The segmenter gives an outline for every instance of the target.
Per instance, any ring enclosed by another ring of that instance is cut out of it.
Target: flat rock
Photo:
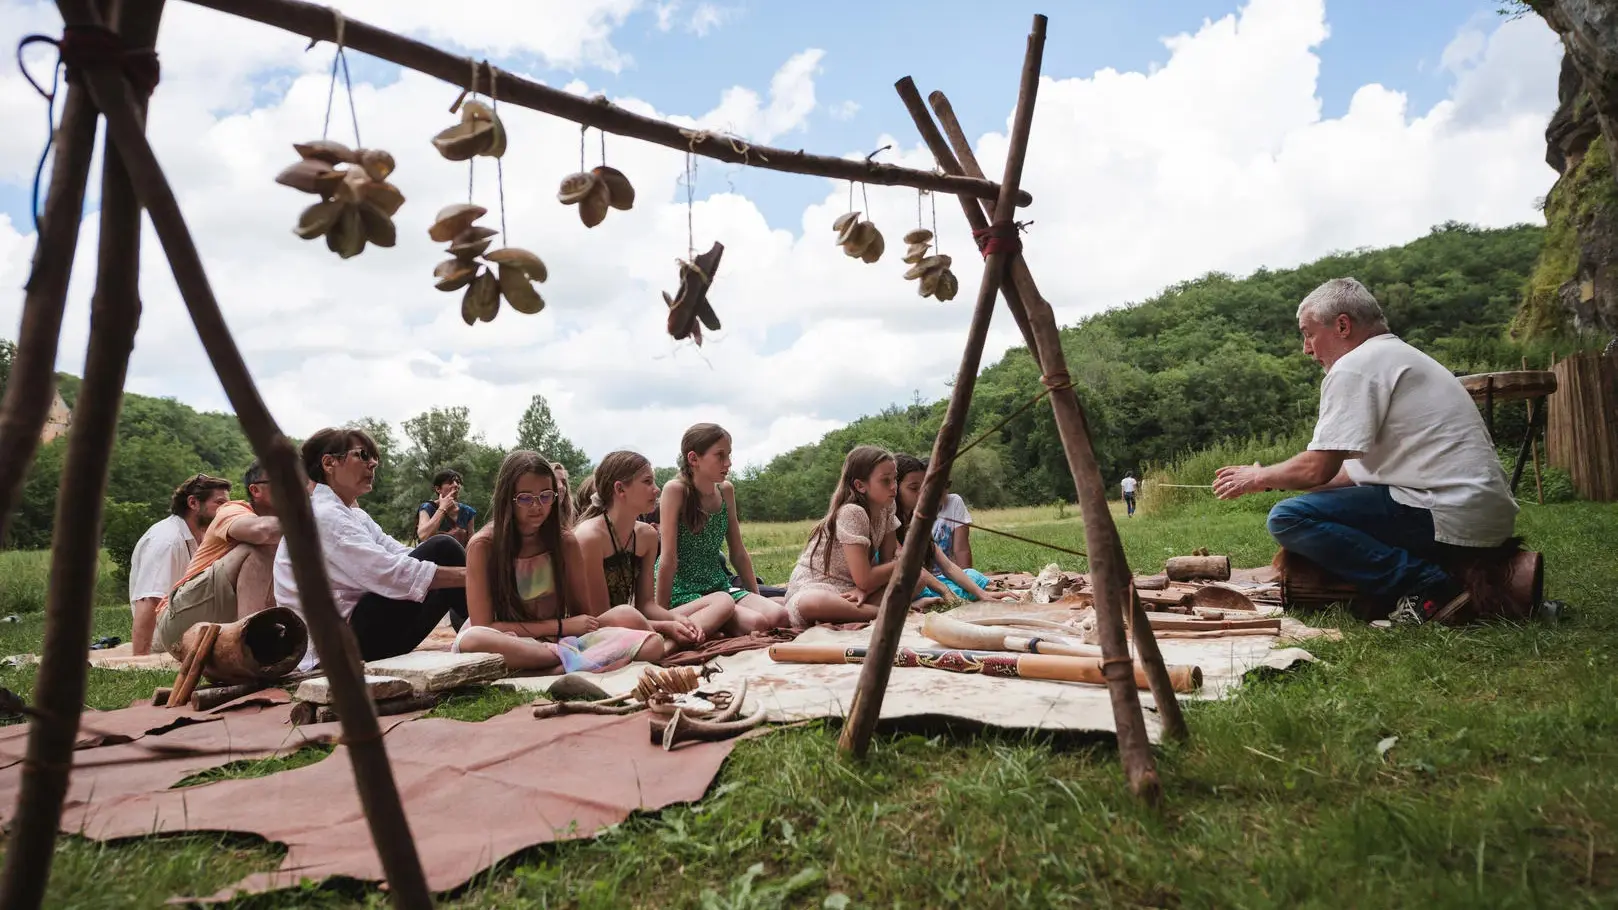
[[[414,689],[410,680],[392,676],[379,676],[367,674],[363,679],[371,701],[376,702],[412,694]],[[333,702],[328,679],[323,676],[305,680],[299,684],[294,696],[298,700],[327,706]]]
[[[369,675],[395,677],[409,681],[415,691],[427,693],[444,691],[468,685],[496,680],[505,676],[508,671],[503,658],[492,654],[461,654],[432,651],[416,651],[404,655],[365,663],[365,672]]]

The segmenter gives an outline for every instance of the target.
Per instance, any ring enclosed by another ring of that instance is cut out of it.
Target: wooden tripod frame
[[[0,880],[0,906],[24,910],[41,906],[49,875],[86,687],[84,641],[88,640],[105,489],[127,369],[140,316],[138,273],[141,210],[150,217],[196,331],[248,438],[269,475],[310,634],[329,681],[361,802],[394,903],[401,908],[431,908],[432,899],[392,774],[375,711],[365,691],[356,641],[334,606],[297,452],[268,411],[224,319],[173,192],[144,134],[146,98],[134,91],[118,56],[71,66],[40,233],[26,290],[14,368],[0,410],[0,540],[38,446],[54,387],[54,366],[99,116],[106,120],[97,274],[85,368],[57,502],[44,640],[21,784]],[[957,450],[996,296],[1002,291],[1031,351],[1039,358],[1084,514],[1109,691],[1114,705],[1120,749],[1133,791],[1153,801],[1160,794],[1124,639],[1123,609],[1129,606],[1137,646],[1169,734],[1185,735],[1163,662],[1134,594],[1078,400],[1070,386],[1052,311],[1038,293],[1019,252],[989,252],[961,367],[912,524],[926,540]],[[946,106],[939,111],[961,160],[945,145],[906,78],[899,87],[944,173],[755,146],[635,115],[600,99],[585,99],[502,73],[502,100],[616,133],[734,163],[798,173],[956,193],[975,229],[988,227],[981,200],[993,199],[993,223],[1008,225],[1017,207],[1032,202],[1019,186],[1038,81],[1046,18],[1034,17],[1005,176],[999,186],[984,178]],[[909,547],[885,599],[871,653],[843,737],[844,749],[862,755],[869,745],[907,604],[899,592],[913,588],[924,549]],[[70,31],[114,27],[125,51],[152,52],[165,0],[56,0]],[[350,19],[343,23],[345,45],[461,86],[467,59]],[[333,10],[298,0],[189,0],[320,40],[335,40],[339,20]],[[468,89],[492,80],[493,69],[484,62]]]

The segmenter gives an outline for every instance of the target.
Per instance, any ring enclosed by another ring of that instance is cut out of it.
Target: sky
[[[479,16],[451,16],[431,0],[341,0],[342,12],[571,92],[603,95],[637,112],[778,147],[861,157],[931,170],[933,163],[891,86],[904,75],[948,94],[988,174],[1001,174],[1026,35],[1034,12],[1051,17],[1023,187],[1034,196],[1024,254],[1063,325],[1206,273],[1292,267],[1336,250],[1405,243],[1450,219],[1491,227],[1543,220],[1536,206],[1557,176],[1544,162],[1544,126],[1555,109],[1560,43],[1537,17],[1501,18],[1493,0],[1158,0],[1102,0],[765,3],[761,0],[478,0]],[[608,135],[605,158],[635,183],[636,206],[589,230],[555,198],[557,183],[580,165],[577,125],[507,105],[503,192],[485,158],[473,173],[473,195],[505,243],[534,251],[549,265],[545,311],[465,326],[456,295],[433,289],[432,267],[446,256],[425,230],[442,206],[467,200],[468,166],[440,158],[427,140],[448,125],[457,88],[358,54],[350,55],[355,116],[340,85],[328,133],[336,140],[388,150],[397,158],[399,244],[345,261],[290,231],[311,198],[273,182],[299,143],[323,134],[333,47],[171,0],[158,44],[163,76],[147,125],[184,210],[228,322],[277,421],[294,437],[365,416],[399,423],[431,407],[464,405],[488,442],[509,446],[531,395],[545,394],[562,429],[594,459],[624,447],[672,465],[685,427],[710,420],[730,430],[739,466],[762,462],[888,404],[948,394],[981,273],[957,204],[897,187],[854,188],[855,205],[889,237],[888,253],[875,265],[843,257],[829,225],[849,208],[849,184],[697,159],[689,204],[685,154]],[[14,338],[35,239],[29,196],[45,136],[46,105],[9,62],[0,79],[0,336]],[[126,388],[212,410],[228,410],[149,226],[143,231],[143,317]],[[727,250],[710,298],[725,325],[700,348],[667,337],[661,293],[677,289],[677,259],[720,240]],[[948,304],[916,296],[896,239],[919,223],[933,227],[935,202],[940,251],[952,254],[963,292]],[[57,368],[82,373],[97,234],[97,155]],[[61,29],[53,3],[0,0],[0,44]],[[1003,309],[991,329],[985,366],[1019,340]],[[48,79],[51,57],[36,45],[29,70]],[[601,163],[602,137],[590,131],[585,163]]]

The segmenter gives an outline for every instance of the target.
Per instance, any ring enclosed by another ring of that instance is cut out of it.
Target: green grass
[[[29,614],[38,615],[44,610],[49,570],[49,553],[45,551],[0,551],[0,618],[15,615],[20,618]],[[97,602],[107,604],[127,601],[127,584],[104,551],[98,563]],[[0,631],[0,641],[5,633]]]
[[[1157,752],[1167,798],[1161,813],[1149,812],[1128,796],[1112,745],[1011,734],[883,734],[863,766],[837,757],[834,724],[811,724],[741,743],[702,803],[633,818],[593,841],[536,848],[512,858],[441,904],[452,907],[666,907],[751,908],[844,906],[1595,907],[1618,903],[1618,705],[1617,508],[1580,503],[1523,509],[1518,527],[1547,557],[1549,594],[1571,604],[1572,617],[1559,625],[1378,632],[1339,617],[1345,640],[1309,644],[1322,662],[1250,682],[1234,700],[1188,706],[1193,742]],[[205,894],[281,859],[279,848],[246,839],[201,835],[99,844],[65,836],[60,842],[48,900],[53,907],[156,906],[175,893]],[[1239,565],[1263,564],[1273,553],[1259,514],[1204,505],[1119,522],[1133,567],[1145,570],[1199,545],[1231,554]],[[1053,508],[979,514],[981,523],[1083,550],[1082,525]],[[790,567],[806,524],[746,528],[760,574],[776,580]],[[1066,568],[1084,568],[1073,558],[979,533],[973,546],[984,567],[1034,570],[1054,558]],[[385,906],[378,890],[333,886],[252,900],[252,907]],[[151,674],[92,673],[91,703],[109,707],[151,690]],[[435,713],[472,720],[502,712],[525,700],[496,690],[460,694]],[[30,668],[0,674],[6,685],[26,692]],[[98,612],[97,633],[118,620]]]

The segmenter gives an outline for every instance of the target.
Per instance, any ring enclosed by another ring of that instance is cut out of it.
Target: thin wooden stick
[[[1035,341],[1034,353],[1046,384],[1054,388],[1050,400],[1083,518],[1096,605],[1098,636],[1115,675],[1109,681],[1121,759],[1133,791],[1154,804],[1162,797],[1137,692],[1124,675],[1120,661],[1128,652],[1123,619],[1125,611],[1136,609],[1131,591],[1131,575],[1111,512],[1082,407],[1072,386],[1054,314],[1035,284],[1024,257],[1019,254],[1011,264],[1011,282],[1006,286],[1008,307],[1025,310]],[[1149,629],[1135,640],[1139,659],[1146,665],[1165,735],[1179,740],[1189,735],[1160,651]],[[955,154],[939,162],[947,171],[952,164],[970,175],[983,173],[945,95],[935,91],[928,97]]]
[[[607,101],[604,96],[589,98],[561,91],[501,70],[498,83],[500,102],[536,110],[589,127],[726,162],[780,171],[874,184],[904,186],[954,194],[964,192],[980,198],[996,199],[1000,187],[986,180],[944,175],[856,158],[842,158],[749,144],[738,138],[685,127],[632,113]],[[491,67],[368,24],[344,17],[343,46],[474,91],[489,92]],[[298,0],[189,0],[194,4],[300,34],[316,41],[335,41],[337,24],[332,8]],[[1032,203],[1032,197],[1020,192],[1015,201],[1023,207]]]
[[[25,910],[41,906],[49,878],[86,687],[85,647],[90,635],[105,495],[128,361],[139,319],[139,265],[140,207],[109,137],[104,152],[97,271],[84,373],[57,498],[44,640],[34,696],[39,713],[31,723],[13,825],[0,878],[0,907]],[[121,17],[126,47],[154,47],[163,4],[132,4]],[[144,134],[145,99],[129,100],[125,113],[135,133]],[[54,207],[58,217],[78,220],[79,212]],[[70,136],[65,141],[93,143],[93,116],[90,137]],[[71,251],[41,250],[39,256],[64,255],[71,261]],[[82,183],[65,191],[82,196]],[[103,74],[122,81],[116,71],[102,70]]]
[[[38,447],[56,386],[55,367],[69,282],[77,248],[88,176],[94,149],[98,113],[84,87],[69,80],[60,125],[56,132],[50,183],[25,295],[14,360],[0,409],[0,546],[7,542],[9,520]]]
[[[355,773],[356,786],[395,905],[401,908],[430,908],[432,899],[394,780],[377,719],[364,686],[357,644],[335,608],[306,488],[307,480],[295,451],[266,408],[226,324],[172,190],[144,134],[127,81],[114,71],[91,69],[85,75],[97,105],[105,115],[108,132],[161,241],[175,279],[209,358],[248,438],[270,476],[272,492],[312,641],[330,683],[333,698],[342,716],[343,736]],[[57,0],[65,23],[71,26],[97,26],[100,20],[88,0]]]
[[[177,680],[167,705],[170,709],[188,707],[192,696],[202,676],[203,670],[210,658],[219,633],[219,626],[215,623],[204,623],[186,663],[182,668],[181,676]]]
[[[997,251],[988,257],[962,358],[947,410],[935,442],[918,502],[912,515],[908,539],[919,542],[928,539],[950,472],[950,465],[962,437],[994,305],[1010,255]],[[863,758],[869,748],[911,598],[928,547],[905,547],[884,598],[870,644],[872,660],[865,662],[839,743],[842,752]],[[1047,18],[1036,14],[1027,46],[1003,181],[995,209],[997,222],[1009,223],[1015,213],[1015,198],[1020,182],[1038,87]]]

